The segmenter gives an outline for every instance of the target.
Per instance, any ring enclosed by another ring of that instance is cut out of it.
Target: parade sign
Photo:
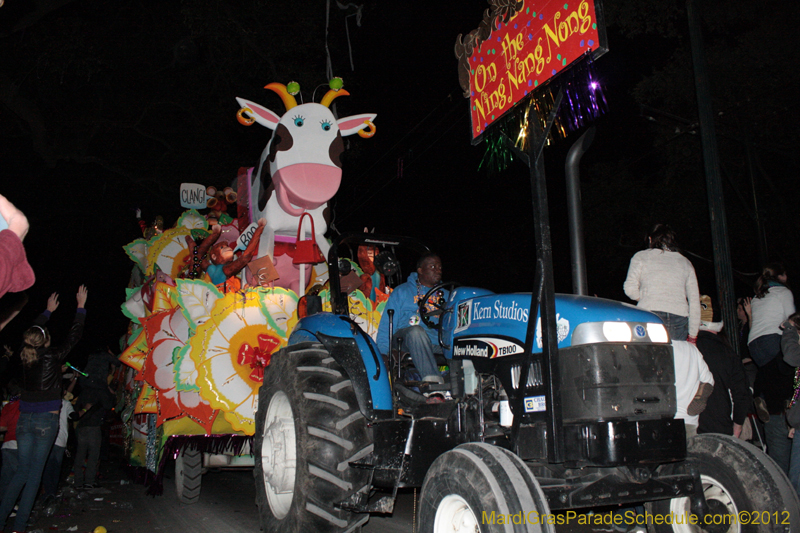
[[[567,0],[524,0],[510,17],[499,15],[492,17],[492,10],[486,10],[487,20],[464,40],[467,45],[474,44],[472,53],[467,46],[467,64],[459,67],[468,71],[473,143],[478,141],[487,128],[532,92],[588,53],[592,53],[595,59],[606,51],[604,29],[600,17],[599,0],[582,0],[578,2]],[[487,27],[491,29],[487,37]]]
[[[237,240],[237,245],[234,251],[245,250],[251,239],[258,227],[258,223],[252,222],[241,234]]]
[[[206,206],[206,188],[204,185],[193,183],[182,183],[180,187],[180,195],[181,207],[188,209],[204,209]]]

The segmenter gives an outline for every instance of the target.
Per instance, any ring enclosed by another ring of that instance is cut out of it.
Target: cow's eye
[[[325,120],[324,119],[321,123],[321,126],[324,131],[330,131],[332,126],[330,122]]]
[[[304,125],[304,121],[303,117],[299,116],[296,116],[294,119],[294,123],[297,127],[301,127]]]

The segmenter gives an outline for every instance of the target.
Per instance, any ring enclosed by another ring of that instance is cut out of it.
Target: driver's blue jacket
[[[418,275],[416,271],[409,275],[407,282],[401,284],[394,289],[389,298],[384,309],[378,330],[377,343],[381,353],[388,354],[390,349],[389,328],[389,319],[387,310],[394,309],[393,329],[395,333],[401,329],[413,325],[419,325],[426,329],[433,346],[435,347],[439,344],[437,331],[426,327],[419,319],[419,312],[418,303],[430,288],[418,283]],[[445,301],[449,298],[449,291],[442,289],[442,295]],[[431,320],[438,323],[439,317],[432,317]],[[431,299],[438,297],[434,295]]]

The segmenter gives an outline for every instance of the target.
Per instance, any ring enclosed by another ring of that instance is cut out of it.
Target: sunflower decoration
[[[264,370],[269,363],[272,354],[286,344],[286,338],[272,327],[262,309],[262,304],[259,291],[244,291],[226,294],[215,302],[208,319],[197,330],[190,340],[189,356],[194,362],[197,370],[200,395],[209,402],[212,408],[222,410],[225,418],[235,430],[250,435],[254,433],[255,425],[254,414]]]
[[[147,253],[147,266],[146,275],[152,275],[158,269],[165,273],[173,279],[179,278],[186,266],[189,255],[189,246],[186,240],[187,235],[191,238],[191,229],[181,226],[164,231],[150,246]]]

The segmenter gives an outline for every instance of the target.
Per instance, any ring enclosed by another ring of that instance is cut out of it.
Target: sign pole
[[[552,463],[564,463],[565,451],[561,397],[558,393],[560,386],[560,374],[557,355],[558,351],[558,339],[556,319],[552,250],[545,171],[542,155],[545,143],[563,99],[563,89],[558,94],[543,130],[534,109],[527,126],[529,138],[528,151],[524,153],[514,146],[512,141],[507,138],[511,148],[529,167],[536,243],[536,270],[525,343],[525,360],[521,369],[516,395],[513,399],[515,416],[512,425],[511,442],[517,446],[519,429],[530,369],[533,359],[532,352],[535,336],[537,309],[540,311],[543,373],[546,386],[545,397],[549,415],[546,421],[547,429],[547,447],[548,461]]]

